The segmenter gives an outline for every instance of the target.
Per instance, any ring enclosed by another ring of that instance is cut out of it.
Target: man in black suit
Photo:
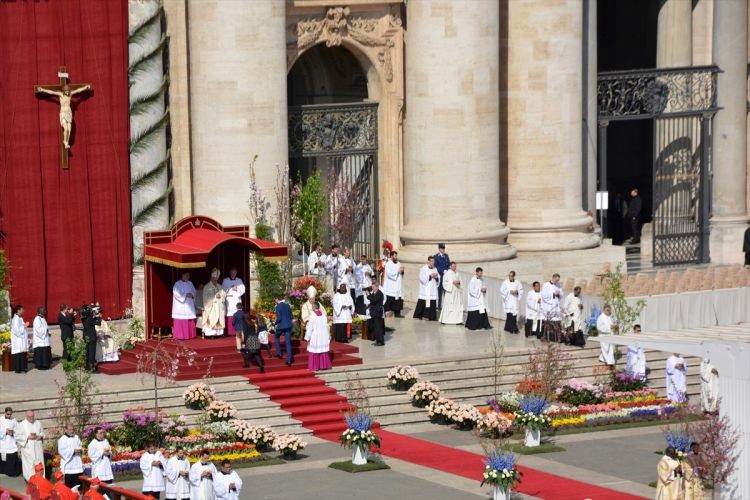
[[[368,295],[369,305],[369,314],[370,318],[368,322],[368,330],[375,340],[374,345],[381,346],[385,346],[384,333],[384,307],[385,297],[383,293],[379,288],[378,280],[372,280],[372,288]]]
[[[75,317],[73,309],[68,307],[65,303],[60,306],[60,311],[57,319],[61,332],[61,338],[63,345],[63,351],[62,358],[67,361],[70,361],[70,355],[67,349],[67,344],[68,340],[73,340],[75,327]]]
[[[630,193],[631,197],[630,203],[628,204],[627,211],[627,218],[629,222],[631,230],[631,237],[625,242],[634,244],[640,242],[640,217],[642,209],[642,202],[637,188],[633,188]]]
[[[745,254],[745,262],[744,264],[746,268],[750,268],[750,227],[748,227],[745,232],[744,235],[743,251]]]

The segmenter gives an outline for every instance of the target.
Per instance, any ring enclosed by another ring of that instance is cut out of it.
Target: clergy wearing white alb
[[[644,348],[639,346],[629,345],[627,348],[627,354],[625,371],[635,377],[645,381],[646,379],[646,361]],[[633,326],[634,334],[638,334],[642,331],[640,325]]]
[[[330,293],[337,289],[340,282],[342,282],[346,270],[343,258],[339,253],[339,246],[334,244],[331,248],[331,252],[325,260],[325,289]]]
[[[307,260],[308,274],[320,280],[322,285],[325,278],[325,263],[327,258],[326,254],[322,250],[322,246],[319,244],[315,251],[311,252]]]
[[[18,476],[21,471],[21,466],[18,454],[18,450],[16,438],[16,434],[18,431],[18,423],[14,417],[12,408],[6,406],[4,414],[0,418],[0,473],[12,477]]]
[[[229,272],[229,276],[222,281],[222,287],[226,295],[226,321],[227,335],[236,339],[236,347],[239,351],[242,347],[242,332],[236,332],[233,324],[232,317],[237,311],[237,304],[241,302],[246,290],[243,280],[237,276],[237,268],[231,268]]]
[[[404,272],[404,267],[398,260],[398,253],[394,251],[390,253],[391,258],[384,264],[384,280],[383,291],[386,301],[384,308],[384,312],[393,312],[395,317],[400,317],[403,306],[403,289],[402,284]]]
[[[11,323],[11,352],[13,359],[13,368],[16,373],[25,373],[28,368],[28,355],[29,343],[28,334],[26,329],[27,325],[24,321],[23,316],[24,310],[22,306],[15,306]]]
[[[582,330],[583,318],[583,303],[580,295],[581,289],[580,287],[575,287],[574,292],[569,294],[566,296],[563,304],[564,322],[564,326],[572,332]]]
[[[165,496],[166,500],[189,500],[191,487],[189,479],[190,464],[182,447],[178,447],[175,454],[169,458],[165,467],[166,481],[166,492]]]
[[[212,462],[209,462],[209,457],[208,453],[204,453],[199,461],[196,462],[190,467],[189,478],[191,486],[190,495],[191,500],[215,500],[215,494],[213,484],[213,479],[217,473],[216,468]]]
[[[717,411],[719,398],[719,375],[718,371],[711,363],[709,358],[703,358],[700,368],[701,386],[701,403],[702,411],[708,413],[713,413]]]
[[[60,470],[63,472],[66,486],[70,488],[80,485],[79,477],[83,472],[82,454],[83,450],[82,444],[79,437],[75,434],[73,424],[67,424],[65,432],[58,440],[57,450],[60,457]]]
[[[550,280],[543,285],[541,289],[541,296],[542,300],[541,305],[543,339],[550,341],[561,341],[560,337],[563,333],[562,322],[563,315],[562,310],[562,302],[564,297],[564,293],[560,284],[560,278],[559,274],[555,273]]]
[[[140,468],[143,478],[142,493],[155,498],[159,498],[161,492],[165,490],[165,468],[166,460],[162,453],[157,449],[155,444],[150,444],[140,460]]]
[[[172,308],[173,328],[173,338],[177,340],[186,340],[196,337],[196,319],[195,298],[197,294],[194,286],[190,280],[190,275],[188,271],[181,274],[181,279],[174,284],[172,292],[173,296]]]
[[[500,291],[506,316],[504,331],[515,334],[519,333],[518,322],[519,306],[523,293],[523,287],[520,281],[516,280],[516,273],[512,270],[502,284]]]
[[[482,267],[476,267],[475,274],[471,279],[468,286],[467,315],[465,326],[468,330],[491,329],[486,309],[486,288],[482,279],[483,271]]]
[[[455,270],[457,266],[455,262],[451,262],[448,269],[444,273],[442,279],[443,296],[442,305],[439,321],[443,324],[451,324],[455,325],[463,323],[463,300],[462,295],[463,291],[461,279]]]
[[[427,264],[420,269],[419,276],[419,293],[418,298],[413,315],[413,317],[421,320],[426,319],[434,322],[437,318],[437,305],[440,276],[434,265],[434,256],[429,256],[427,260]]]
[[[17,431],[15,436],[21,460],[23,472],[23,476],[26,481],[35,474],[35,465],[40,464],[44,467],[43,441],[45,436],[43,427],[40,421],[36,420],[33,410],[26,411],[26,419],[20,422],[17,427]]]
[[[365,295],[365,291],[371,289],[372,278],[374,275],[372,267],[368,263],[365,254],[360,257],[360,263],[356,265],[354,273],[355,281],[355,310],[357,314],[362,315],[366,314]]]
[[[94,437],[89,444],[87,448],[87,454],[91,462],[91,472],[90,477],[99,479],[104,482],[111,482],[113,479],[113,472],[111,462],[111,456],[112,448],[105,436],[105,431],[100,427],[96,427],[94,433]]]
[[[354,310],[354,303],[345,283],[341,283],[338,290],[334,295],[332,301],[334,334],[334,338],[337,342],[348,343],[348,340],[351,336],[352,315]]]
[[[204,285],[202,294],[203,302],[202,325],[202,330],[204,337],[218,337],[224,335],[224,331],[226,319],[226,293],[219,282],[220,273],[219,269],[215,268],[211,272],[211,278],[209,282]]]
[[[214,489],[216,500],[239,500],[243,482],[237,473],[231,469],[231,465],[227,459],[222,464],[221,469],[214,479]]]
[[[33,330],[32,343],[34,364],[37,369],[46,370],[50,368],[51,362],[51,357],[50,334],[47,322],[45,318],[46,311],[43,307],[39,307],[36,316],[33,321]]]
[[[613,320],[611,316],[611,309],[609,306],[605,306],[602,312],[597,319],[597,330],[600,337],[610,335],[612,334],[613,324]],[[614,345],[601,340],[600,345],[601,352],[599,357],[599,361],[611,367],[615,365]]]
[[[542,318],[541,313],[541,295],[540,290],[541,286],[538,281],[534,281],[532,285],[532,290],[529,291],[526,296],[525,321],[525,337],[535,336],[539,339],[541,336],[541,322]]]
[[[355,292],[356,285],[355,270],[355,263],[351,256],[351,250],[345,247],[342,259],[342,263],[343,275],[341,279],[338,283],[339,285],[343,283],[346,284],[348,293],[350,293],[353,303],[356,297]]]
[[[666,394],[668,399],[674,403],[683,403],[687,401],[686,388],[686,365],[684,360],[680,355],[675,353],[666,360]]]

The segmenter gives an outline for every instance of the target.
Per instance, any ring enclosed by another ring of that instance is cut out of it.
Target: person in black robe
[[[258,332],[249,312],[245,311],[242,316],[242,321],[241,325],[243,336],[243,347],[241,351],[244,363],[243,368],[249,368],[251,359],[259,366],[260,373],[265,373],[264,361],[261,355],[261,345],[259,341]]]
[[[640,216],[642,209],[642,201],[639,195],[639,191],[636,187],[631,190],[631,199],[627,209],[627,217],[631,230],[631,238],[625,241],[634,244],[640,242]]]
[[[745,232],[744,235],[743,251],[745,254],[745,261],[744,263],[745,267],[750,268],[750,227],[748,227]]]
[[[382,291],[380,291],[378,283],[374,280],[368,296],[369,303],[369,312],[370,318],[368,321],[368,333],[374,340],[374,346],[385,346],[384,332],[384,305],[385,297]]]
[[[96,342],[97,344],[96,328],[97,324],[100,324],[101,318],[99,310],[95,305],[81,307],[81,318],[83,326],[83,334],[86,344],[86,369],[92,371],[96,371]]]
[[[67,361],[70,361],[71,357],[67,349],[67,344],[68,340],[72,340],[74,337],[75,323],[75,318],[73,309],[68,307],[66,304],[62,304],[57,319],[61,332],[61,338],[63,346],[63,351],[62,358]]]

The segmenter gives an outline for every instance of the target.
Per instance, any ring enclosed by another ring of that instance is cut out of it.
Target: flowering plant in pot
[[[413,406],[420,408],[424,408],[431,402],[439,398],[441,393],[440,389],[437,385],[425,380],[420,380],[410,387],[407,393],[411,400]]]
[[[183,399],[186,407],[191,409],[200,410],[204,409],[209,406],[210,403],[216,399],[215,390],[210,386],[204,383],[196,383],[189,386],[183,393]]]
[[[386,376],[388,382],[388,386],[397,390],[405,391],[415,384],[419,378],[419,374],[416,369],[408,365],[400,366],[402,365],[397,365],[389,370]]]
[[[485,468],[483,475],[482,486],[489,484],[494,487],[493,495],[493,499],[497,500],[510,498],[510,491],[516,484],[521,482],[521,473],[516,466],[517,458],[515,454],[499,450],[493,450],[487,454],[485,462]]]
[[[247,443],[254,444],[259,451],[268,450],[273,444],[277,436],[276,432],[273,431],[270,426],[264,425],[252,425],[245,420],[237,419],[233,419],[228,422],[233,429],[238,440]]]
[[[496,412],[490,412],[481,416],[481,417],[477,423],[477,429],[487,437],[491,439],[498,439],[509,433],[512,425],[512,420],[507,417],[502,413]]]
[[[206,407],[205,412],[206,417],[209,422],[215,422],[228,421],[235,417],[237,413],[237,411],[234,405],[227,402],[214,400]]]
[[[427,407],[428,416],[431,422],[443,425],[451,424],[450,416],[457,407],[457,403],[449,399],[441,397],[429,403]]]
[[[471,430],[475,428],[481,417],[479,410],[475,406],[468,404],[458,404],[449,410],[448,417],[449,421],[454,424],[460,430]]]
[[[545,398],[532,395],[525,395],[520,402],[520,410],[514,414],[514,425],[518,428],[524,427],[525,431],[525,437],[524,444],[528,447],[535,447],[540,445],[540,430],[551,425],[551,420],[548,416],[544,414],[549,405]]]
[[[348,427],[338,438],[342,446],[352,449],[352,463],[355,465],[363,465],[367,463],[367,452],[372,445],[380,446],[380,438],[372,430],[372,420],[370,416],[365,413],[357,413],[345,416]]]
[[[298,452],[306,447],[307,443],[298,436],[294,434],[283,434],[276,437],[274,441],[273,448],[277,451],[283,454],[284,458],[291,459],[296,458]]]

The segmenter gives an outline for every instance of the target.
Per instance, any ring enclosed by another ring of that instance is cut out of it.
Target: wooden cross
[[[71,103],[72,96],[85,91],[92,90],[92,86],[86,83],[74,84],[68,82],[68,74],[65,67],[61,66],[58,72],[59,84],[55,85],[36,85],[34,88],[36,94],[48,94],[58,97],[60,102],[60,155],[61,167],[68,170],[68,157],[70,146],[70,139],[73,123],[73,119]]]

